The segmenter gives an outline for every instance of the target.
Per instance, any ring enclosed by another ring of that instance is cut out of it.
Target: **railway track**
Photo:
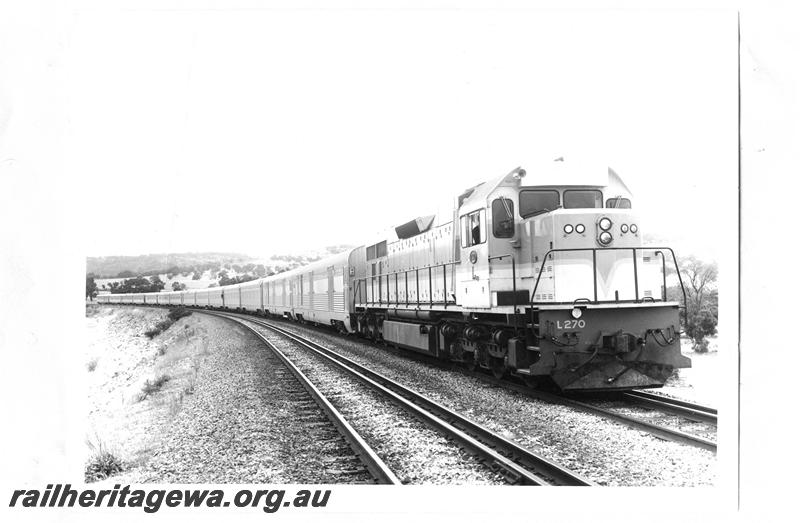
[[[564,485],[575,486],[594,485],[594,483],[557,464],[530,451],[434,401],[386,377],[381,375],[330,349],[265,320],[229,313],[208,313],[241,322],[250,323],[277,333],[311,353],[327,364],[334,366],[415,416],[419,420],[477,456],[486,466],[499,473],[511,484],[536,485]]]
[[[583,400],[535,389],[506,380],[501,380],[479,371],[470,371],[462,367],[405,351],[400,351],[387,346],[386,349],[395,353],[444,368],[461,372],[491,384],[518,392],[524,395],[552,403],[562,404],[578,410],[590,413],[650,434],[660,439],[672,441],[696,447],[713,452],[717,450],[716,442],[699,436],[647,421],[638,417],[618,412],[610,408],[605,408],[594,403],[592,399]],[[716,425],[716,409],[641,391],[617,394],[624,402],[633,403],[692,420]],[[278,328],[292,335],[298,336],[282,328],[273,325],[272,328]]]
[[[319,424],[326,425],[331,424],[353,452],[349,459],[337,460],[344,473],[354,477],[367,474],[375,483],[397,485],[400,481],[384,462],[332,404],[308,378],[284,353],[257,331],[238,318],[229,317],[230,320],[235,321],[257,336],[270,349],[270,354],[280,362],[288,372],[287,381],[287,395],[293,402],[298,403],[304,417],[297,420],[302,423],[309,423],[309,430],[320,430]],[[324,414],[326,419],[321,421],[315,413],[315,404]],[[361,463],[362,467],[354,466],[351,462]]]
[[[689,420],[707,423],[717,426],[717,410],[710,407],[645,391],[633,391],[622,394],[623,399],[657,410],[679,416]]]
[[[689,445],[713,452],[717,449],[716,442],[691,434],[593,404],[591,399],[586,401],[531,388],[505,380],[500,380],[479,371],[472,371],[430,358],[394,349],[388,346],[385,349],[393,353],[466,374],[487,383],[504,388],[538,399],[552,403],[565,405],[575,409],[590,413],[650,434],[657,438]],[[632,391],[618,396],[624,401],[671,414],[695,421],[716,425],[716,409],[643,391]],[[330,358],[346,362],[353,368],[363,369],[364,376],[376,375],[379,381],[386,381],[399,390],[402,386],[366,369],[347,358],[274,324],[247,314],[224,312],[198,311],[204,313],[245,319],[291,337],[302,338],[307,345],[319,347],[320,351],[327,354]],[[530,481],[530,484],[549,484],[544,473],[534,477],[518,479],[518,482]],[[468,426],[472,421],[455,420],[451,425],[463,424],[478,435],[481,428]],[[529,461],[534,469],[536,458],[521,456],[512,459],[521,462]],[[552,478],[553,484],[588,484],[592,483],[569,482],[559,483],[558,479]],[[464,445],[480,455],[481,451],[468,444]],[[514,457],[514,449],[501,452]],[[496,448],[502,449],[505,444],[499,443]],[[493,448],[495,444],[489,442],[489,448]],[[420,404],[424,405],[426,401],[421,399]],[[490,454],[485,459],[494,459]],[[410,390],[409,395],[417,394]],[[441,428],[445,433],[448,428]]]
[[[586,412],[596,414],[611,420],[648,433],[659,438],[693,446],[713,452],[717,450],[717,443],[702,437],[655,423],[596,404],[593,400],[579,400],[572,397],[557,395],[542,391],[525,391],[528,395],[553,402],[558,402]]]

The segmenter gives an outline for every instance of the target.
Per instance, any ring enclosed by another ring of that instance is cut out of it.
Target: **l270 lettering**
[[[557,329],[561,330],[572,329],[583,329],[586,325],[583,319],[577,320],[557,320],[556,325]]]

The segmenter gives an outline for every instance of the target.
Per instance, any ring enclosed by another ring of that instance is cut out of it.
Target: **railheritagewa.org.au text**
[[[222,489],[133,489],[128,485],[114,485],[113,489],[73,488],[71,484],[48,484],[44,490],[32,489],[13,490],[8,507],[20,508],[63,507],[111,507],[140,509],[148,513],[158,512],[162,507],[199,507],[208,508],[233,507],[261,508],[264,512],[273,513],[282,508],[315,508],[326,507],[330,498],[331,490],[299,490],[289,495],[286,490],[274,489],[243,489],[238,491],[230,499]]]

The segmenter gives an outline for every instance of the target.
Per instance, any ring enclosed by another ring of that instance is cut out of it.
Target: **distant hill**
[[[301,253],[272,255],[268,258],[259,258],[237,253],[203,253],[157,254],[134,256],[122,256],[88,257],[86,273],[94,276],[98,282],[98,286],[139,276],[159,276],[162,280],[166,280],[168,289],[174,281],[185,284],[191,288],[204,288],[214,283],[221,285],[236,283],[235,279],[249,278],[254,279],[296,268],[346,250],[353,247],[348,245],[334,245]]]
[[[257,261],[254,257],[238,253],[220,253],[211,252],[203,253],[153,254],[134,256],[121,256],[87,257],[86,262],[86,272],[101,278],[131,277],[137,275],[142,275],[146,276],[165,273],[177,268],[181,272],[195,268],[202,270],[214,269],[227,264],[239,264]]]

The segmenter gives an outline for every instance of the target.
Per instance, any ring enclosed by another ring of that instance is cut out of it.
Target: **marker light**
[[[581,234],[585,232],[585,226],[582,224],[578,224],[577,226],[576,224],[575,230],[576,232]]]
[[[574,229],[572,225],[570,224],[568,224],[564,226],[564,233],[569,234],[571,234],[572,233]]]
[[[602,231],[599,237],[599,242],[603,245],[609,245],[613,239],[610,233],[606,231]]]
[[[620,228],[622,233],[627,233],[628,231],[628,225],[626,224],[622,224]]]
[[[599,226],[603,231],[607,231],[611,228],[612,224],[611,220],[606,217],[603,217],[599,222]]]
[[[582,315],[582,311],[580,308],[576,307],[572,309],[571,314],[574,319],[579,319]]]
[[[636,224],[632,224],[631,223],[630,228],[631,233],[635,233],[634,234],[638,232],[638,228]]]

